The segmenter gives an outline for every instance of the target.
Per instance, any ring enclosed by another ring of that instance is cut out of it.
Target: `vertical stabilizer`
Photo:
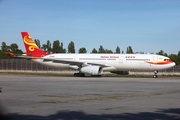
[[[46,55],[48,55],[40,49],[32,39],[29,35],[28,32],[21,32],[22,36],[22,37],[26,51],[26,55],[28,56],[37,57],[42,57]]]

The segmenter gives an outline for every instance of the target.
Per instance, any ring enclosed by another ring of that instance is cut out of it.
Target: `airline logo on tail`
[[[28,47],[28,50],[32,52],[32,51],[36,50],[34,49],[39,47],[37,46],[29,35],[25,35],[23,39],[25,44],[30,47]]]
[[[27,54],[26,52],[27,56],[38,57],[42,57],[48,55],[40,49],[35,43],[32,39],[27,32],[21,32],[23,41],[26,49]]]

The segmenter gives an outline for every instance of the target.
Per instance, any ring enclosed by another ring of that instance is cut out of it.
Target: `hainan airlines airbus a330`
[[[20,57],[26,58],[30,58],[34,61],[47,66],[56,68],[67,69],[71,68],[79,71],[78,73],[74,73],[74,76],[85,76],[85,73],[92,75],[100,75],[105,71],[113,72],[124,71],[154,71],[154,75],[153,77],[157,78],[157,71],[167,69],[172,67],[175,66],[175,63],[167,57],[159,55],[149,54],[60,54],[62,53],[56,54],[47,54],[40,49],[35,43],[32,39],[27,32],[21,32],[26,51],[26,55],[24,55]]]

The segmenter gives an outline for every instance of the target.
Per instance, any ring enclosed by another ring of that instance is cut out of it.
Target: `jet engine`
[[[102,67],[98,66],[90,65],[86,66],[85,66],[81,68],[80,67],[80,72],[89,74],[94,75],[101,75],[103,71]]]

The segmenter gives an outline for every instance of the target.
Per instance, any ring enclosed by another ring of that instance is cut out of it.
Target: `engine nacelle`
[[[101,75],[103,71],[102,67],[98,66],[90,65],[86,66],[85,66],[81,68],[80,67],[80,72],[89,74],[94,75]]]

